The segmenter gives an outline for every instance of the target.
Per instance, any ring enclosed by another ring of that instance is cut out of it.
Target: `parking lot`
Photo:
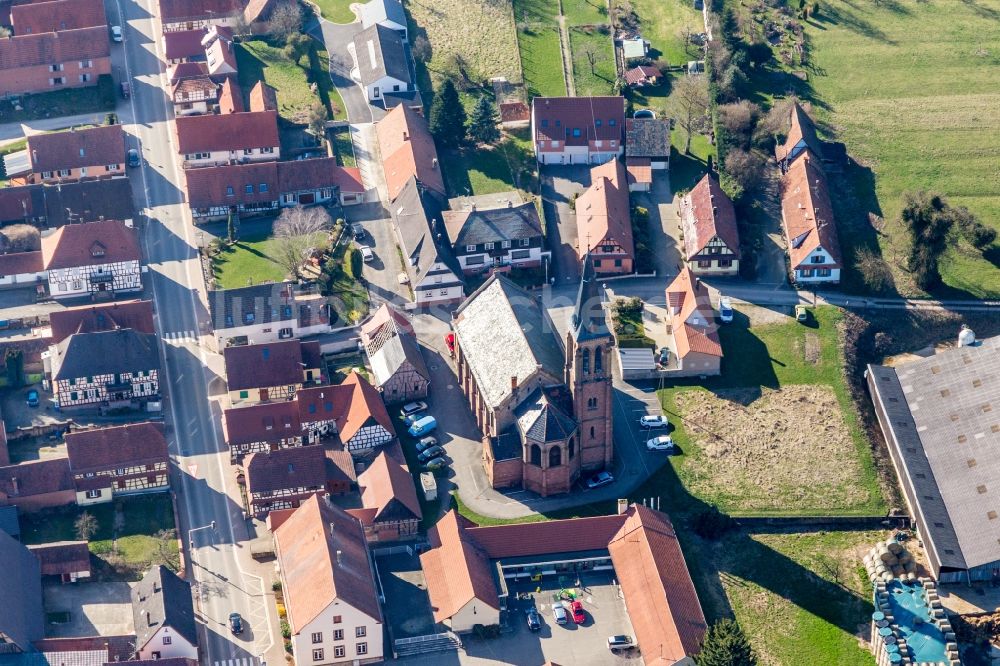
[[[59,583],[45,584],[43,591],[45,613],[69,613],[69,622],[57,624],[46,622],[45,637],[52,638],[98,636],[117,636],[134,634],[134,624],[129,583],[106,583],[84,582],[66,586]]]
[[[443,632],[446,628],[435,624],[423,574],[418,556],[402,553],[385,556],[379,556],[376,560],[380,580],[387,602],[383,607],[386,621],[389,626],[393,639]]]

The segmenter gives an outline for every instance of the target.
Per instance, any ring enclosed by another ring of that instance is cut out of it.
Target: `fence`
[[[813,528],[825,530],[851,530],[874,529],[902,529],[910,527],[910,518],[906,516],[892,516],[880,515],[878,516],[767,516],[745,517],[733,516],[740,526],[751,531],[756,529],[767,528],[777,529],[782,528]]]

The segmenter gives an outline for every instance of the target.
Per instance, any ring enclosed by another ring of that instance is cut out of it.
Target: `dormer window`
[[[103,257],[106,253],[106,248],[100,242],[96,242],[91,245],[90,251],[92,257]]]

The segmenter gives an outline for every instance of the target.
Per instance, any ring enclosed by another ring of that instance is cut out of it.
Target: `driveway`
[[[70,622],[58,624],[46,623],[46,638],[84,637],[97,635],[116,636],[135,634],[129,583],[108,583],[82,582],[77,584],[46,583],[43,588],[44,608],[47,613],[69,612]]]
[[[636,204],[649,209],[649,229],[655,269],[658,276],[673,276],[677,274],[682,263],[682,244],[680,240],[680,223],[673,193],[670,184],[668,171],[655,171],[651,192],[635,193],[634,197]]]
[[[574,195],[580,195],[590,184],[590,167],[586,165],[558,166],[550,165],[540,165],[541,188],[546,228],[547,241],[553,257],[553,274],[556,286],[570,284],[579,280],[580,274],[580,263],[577,249],[579,244],[575,213],[570,207]]]
[[[331,79],[343,99],[348,119],[351,124],[372,122],[379,119],[382,114],[376,115],[381,110],[370,107],[361,88],[351,77],[351,72],[355,65],[354,58],[348,49],[356,35],[362,31],[362,24],[358,21],[348,24],[335,24],[321,18],[318,23],[314,23],[307,29],[311,35],[323,41],[329,54],[330,72]]]
[[[363,276],[367,282],[372,310],[376,309],[380,304],[387,301],[401,306],[411,301],[408,286],[399,283],[398,276],[403,270],[397,249],[397,242],[391,226],[391,220],[380,202],[344,207],[344,211],[347,221],[353,224],[359,224],[365,229],[365,237],[357,241],[372,248],[374,256],[373,261],[365,263],[363,269]]]

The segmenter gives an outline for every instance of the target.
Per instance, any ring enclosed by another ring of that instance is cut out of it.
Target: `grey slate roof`
[[[58,366],[54,373],[54,380],[71,379],[102,374],[117,374],[139,370],[159,369],[160,364],[155,335],[140,333],[130,329],[120,329],[108,331],[75,334],[68,337],[57,345],[59,361]]]
[[[286,283],[276,283],[249,286],[235,289],[215,290],[209,292],[209,305],[214,330],[220,330],[262,323],[275,323],[295,320],[295,310],[291,298],[287,296],[290,285]]]
[[[9,505],[7,506],[0,506],[0,532],[3,532],[17,539],[20,535],[20,531],[18,515],[16,506]]]
[[[639,118],[641,119],[628,119],[626,123],[626,136],[625,151],[626,157],[669,157],[671,145],[670,140],[670,121],[663,119]]]
[[[405,267],[411,279],[411,284],[415,286],[427,275],[435,275],[434,264],[441,263],[449,269],[443,272],[444,281],[436,287],[443,288],[462,283],[461,276],[462,272],[436,220],[440,220],[441,212],[435,197],[424,194],[415,177],[411,177],[391,205],[393,221],[398,230],[404,256],[407,260]]]
[[[536,389],[515,411],[518,428],[525,439],[541,443],[568,439],[576,429],[576,424],[564,411],[551,401],[542,389]]]
[[[533,296],[505,277],[495,274],[456,310],[453,326],[458,338],[458,343],[476,379],[476,383],[490,408],[498,406],[510,393],[512,376],[516,376],[519,385],[540,370],[546,373],[554,380],[561,381],[564,359],[552,330]]]
[[[576,303],[572,317],[572,330],[577,341],[582,341],[610,336],[606,318],[602,303],[602,289],[589,252],[583,259],[583,270]]]
[[[88,650],[63,650],[47,652],[36,652],[5,654],[0,654],[0,666],[105,666],[109,661],[109,649],[90,649]]]
[[[400,33],[377,23],[357,34],[354,38],[355,52],[362,84],[368,86],[387,76],[408,84],[412,84],[406,51]]]
[[[0,633],[5,635],[22,650],[29,651],[33,649],[31,642],[44,638],[44,613],[42,601],[40,562],[27,548],[15,540],[5,532],[0,532],[0,567],[5,572],[2,586],[4,603],[0,603]]]
[[[962,569],[1000,561],[1000,519],[991,518],[989,512],[1000,512],[1000,488],[995,480],[1000,476],[1000,337],[993,337],[973,346],[952,349],[895,367],[869,366],[879,399],[887,414],[897,450],[906,467],[906,473],[916,490],[916,501],[927,522],[925,540],[930,541],[942,565]]]
[[[532,202],[484,210],[480,209],[472,210],[446,211],[442,214],[449,238],[453,246],[460,252],[467,245],[535,238],[542,236],[542,229],[536,206]]]
[[[361,17],[363,25],[367,28],[373,25],[381,22],[387,20],[403,26],[407,26],[407,22],[405,12],[399,0],[372,0],[361,5]]]
[[[381,386],[386,382],[408,361],[417,373],[429,380],[430,376],[415,338],[405,332],[401,334],[397,331],[397,334],[386,341],[373,356],[370,360],[376,385]]]
[[[161,564],[149,570],[131,592],[137,651],[145,646],[155,633],[163,626],[168,626],[194,646],[198,644],[192,596],[190,585]],[[147,622],[146,613],[150,614]]]

